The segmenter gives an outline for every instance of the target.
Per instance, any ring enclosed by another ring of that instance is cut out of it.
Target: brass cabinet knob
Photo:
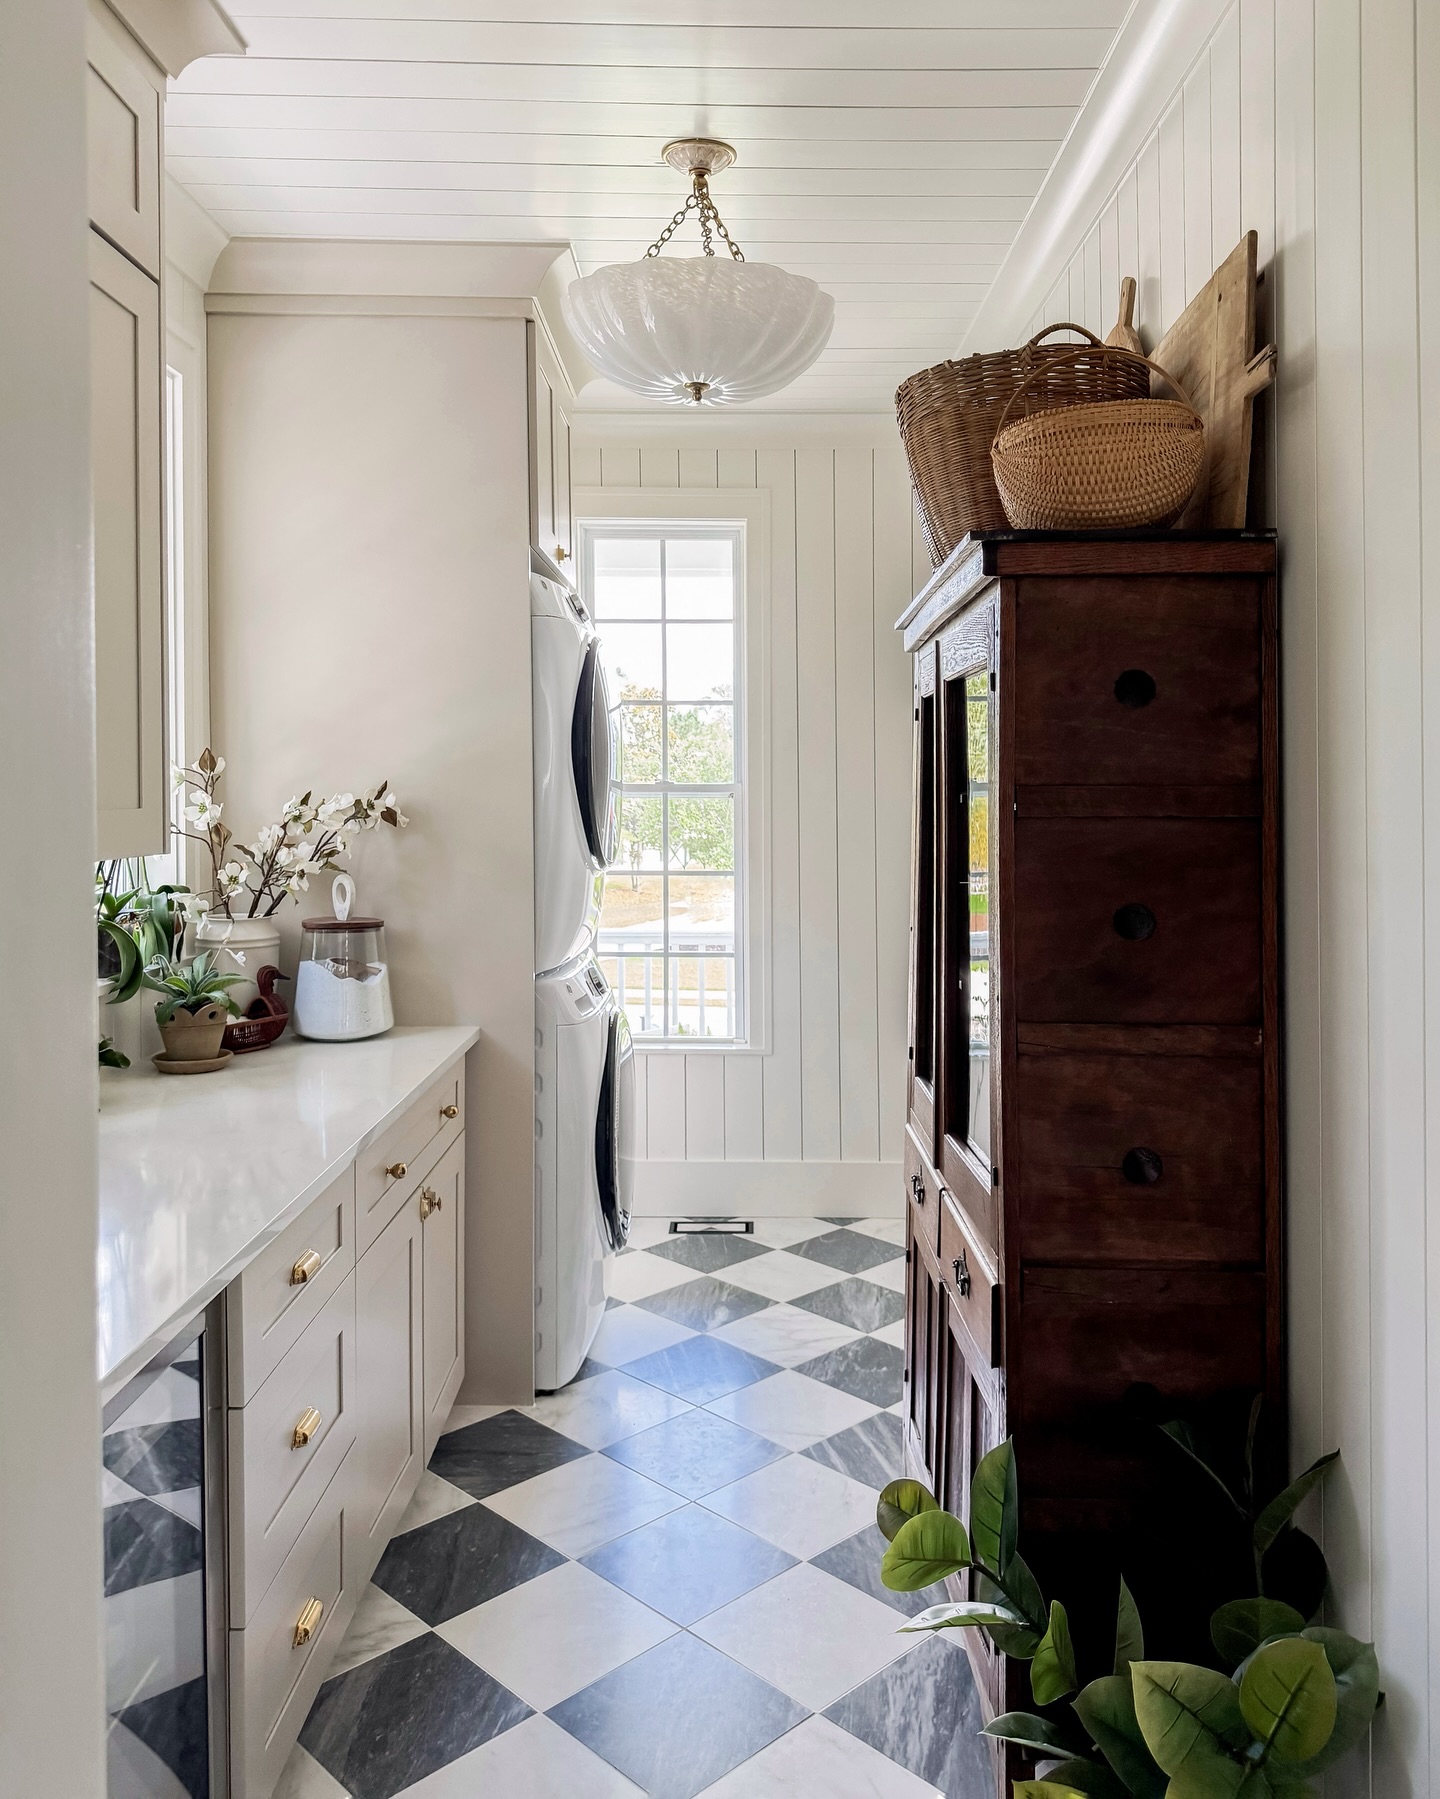
[[[558,563],[562,563],[569,558],[569,552],[562,546],[557,544],[555,551],[555,559]]]
[[[420,1215],[422,1219],[428,1218],[432,1212],[441,1209],[443,1202],[441,1195],[434,1189],[428,1186],[422,1190],[420,1202]]]
[[[322,1424],[322,1414],[315,1408],[311,1407],[306,1409],[294,1426],[292,1434],[292,1449],[298,1449],[306,1447]]]
[[[386,1169],[386,1173],[390,1178],[397,1179],[403,1178],[409,1169],[407,1163],[401,1161],[389,1165]]]
[[[452,1103],[444,1106],[440,1109],[440,1114],[443,1118],[450,1119],[455,1119],[458,1115],[459,1109],[458,1105]]]
[[[322,1266],[322,1258],[319,1253],[312,1249],[306,1251],[293,1265],[290,1275],[289,1285],[295,1286],[307,1283],[319,1272]]]
[[[302,1609],[293,1631],[293,1646],[297,1648],[304,1646],[311,1638],[318,1627],[324,1611],[324,1603],[317,1597],[311,1597]]]

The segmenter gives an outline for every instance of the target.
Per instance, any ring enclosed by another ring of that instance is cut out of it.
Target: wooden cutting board
[[[1244,528],[1247,522],[1254,397],[1274,378],[1276,355],[1274,344],[1254,350],[1257,272],[1257,239],[1254,231],[1247,233],[1162,339],[1152,358],[1182,383],[1206,427],[1206,459],[1194,494],[1178,524],[1183,527]],[[1152,393],[1165,398],[1172,392],[1152,374]]]

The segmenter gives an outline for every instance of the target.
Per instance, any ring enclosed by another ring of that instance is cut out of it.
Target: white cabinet
[[[161,125],[164,77],[100,0],[91,0],[87,37],[87,110],[89,206],[91,225],[158,281],[161,275],[161,204],[162,182]]]
[[[423,1351],[424,1455],[427,1463],[456,1396],[463,1372],[464,1162],[463,1136],[446,1152],[422,1186],[420,1201],[423,1249]]]
[[[532,544],[573,581],[574,536],[571,467],[571,427],[560,397],[561,385],[555,366],[534,322],[526,325],[530,384],[530,527]]]
[[[416,1205],[404,1204],[362,1257],[356,1276],[357,1378],[362,1420],[358,1447],[357,1558],[366,1573],[376,1564],[424,1468],[422,1345],[423,1303],[422,1223]]]

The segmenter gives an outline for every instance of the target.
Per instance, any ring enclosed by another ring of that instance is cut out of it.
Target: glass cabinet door
[[[991,1160],[990,1049],[990,979],[992,916],[991,722],[992,698],[988,670],[981,669],[964,678],[967,767],[966,796],[968,965],[963,974],[968,1025],[967,1108],[967,1141],[988,1169]]]
[[[934,649],[920,662],[915,709],[914,825],[912,867],[909,1120],[929,1157],[935,1158],[935,1106],[937,1046],[940,1021],[937,1001],[939,969],[938,841],[939,833],[937,765],[938,748],[937,701],[933,683]]]

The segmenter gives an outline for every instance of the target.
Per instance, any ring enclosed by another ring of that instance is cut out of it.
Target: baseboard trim
[[[637,1163],[633,1204],[637,1216],[672,1216],[811,1217],[837,1215],[896,1217],[903,1215],[903,1191],[900,1162],[823,1161],[650,1161]]]

